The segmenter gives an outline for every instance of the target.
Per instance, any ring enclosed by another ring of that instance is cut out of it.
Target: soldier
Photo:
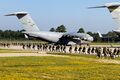
[[[87,51],[88,54],[90,54],[91,48],[89,47]]]
[[[49,48],[48,48],[50,52],[53,51],[51,50],[52,46],[53,45],[49,45]]]
[[[70,46],[69,51],[69,53],[72,53],[72,46]]]
[[[42,52],[42,47],[43,47],[41,43],[39,46],[40,51],[41,50]]]
[[[64,45],[63,48],[63,52],[66,53],[66,45]]]
[[[28,43],[26,46],[28,50]]]
[[[96,48],[97,57],[100,58],[101,58],[101,48],[99,47],[100,48]]]
[[[107,57],[107,48],[105,47],[104,46],[103,51],[104,57]]]
[[[10,44],[8,42],[6,46],[9,48],[10,48]]]
[[[107,55],[108,53],[111,58],[112,55],[112,49],[108,48],[107,49]]]
[[[113,56],[116,57],[117,51],[116,47],[113,52]]]
[[[120,54],[120,50],[119,47],[116,54],[118,55],[118,58]]]
[[[98,47],[97,49],[96,47],[95,52],[98,58]]]
[[[56,48],[56,52],[59,52],[59,45],[57,45]]]
[[[63,47],[65,46],[61,45],[61,52],[63,52]]]
[[[75,53],[77,53],[77,48],[78,50],[77,45],[74,50]]]
[[[40,45],[38,43],[37,45],[37,50],[39,50],[40,49]]]
[[[55,52],[55,46],[53,44],[52,48],[52,52]]]
[[[49,45],[45,44],[45,51],[48,51],[48,46]]]
[[[30,47],[28,43],[27,45],[27,49],[30,49]]]
[[[33,49],[34,51],[35,49],[35,45],[34,43],[32,47]]]
[[[60,52],[60,45],[58,45],[58,52]]]
[[[95,50],[94,46],[91,50],[91,53],[94,54]]]
[[[6,47],[6,44],[4,42],[3,46]]]
[[[29,42],[28,47],[28,49],[31,49],[31,44]]]
[[[80,53],[81,53],[82,47],[80,46],[78,50],[79,52]]]
[[[114,60],[114,55],[112,53],[112,49],[109,49],[109,54],[112,60],[113,58]]]
[[[110,57],[109,50],[111,49],[107,48],[106,49],[107,55],[109,55]]]
[[[25,50],[25,44],[23,44],[22,48]]]
[[[82,52],[85,54],[86,54],[85,51],[86,53],[86,49],[84,45]]]
[[[45,44],[43,44],[43,51],[45,51]]]

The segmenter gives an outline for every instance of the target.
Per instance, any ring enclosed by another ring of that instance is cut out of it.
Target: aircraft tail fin
[[[4,15],[7,16],[17,16],[17,17],[24,26],[23,29],[27,32],[38,32],[39,30],[37,26],[33,20],[32,19],[30,15],[26,12],[15,12],[15,13]]]
[[[116,29],[120,31],[120,3],[116,2],[114,3],[108,3],[102,6],[93,7],[89,7],[89,9],[96,8],[108,8],[108,10],[109,10],[111,14],[113,19],[117,22],[118,28]]]
[[[97,32],[100,38],[103,38],[102,34],[98,31],[99,32]]]
[[[24,38],[29,39],[29,37],[25,34],[23,35],[26,37]]]
[[[111,14],[113,19],[117,22],[117,27],[118,25],[117,30],[118,31],[120,31],[120,3],[110,3],[112,4],[108,3],[110,4],[106,4],[108,9],[109,10]],[[116,30],[115,29],[115,31],[116,31]]]

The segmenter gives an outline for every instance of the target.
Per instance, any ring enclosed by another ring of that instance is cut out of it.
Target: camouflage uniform
[[[78,50],[77,45],[74,50],[75,53],[77,53],[77,48]]]
[[[84,46],[82,51],[85,55],[86,50],[85,46]]]
[[[69,53],[72,53],[72,46],[70,46],[69,51]]]
[[[91,48],[89,47],[87,51],[88,54],[90,54]]]
[[[80,46],[78,50],[79,52],[80,53],[81,53],[82,47]]]

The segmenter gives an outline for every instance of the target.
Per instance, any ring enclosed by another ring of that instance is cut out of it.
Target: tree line
[[[0,40],[24,40],[25,38],[23,33],[22,32],[23,30],[18,31],[20,30],[17,31],[7,30],[4,30],[6,31],[0,30]]]
[[[83,28],[80,27],[77,32],[78,33],[86,33],[90,35],[94,38],[94,42],[116,42],[120,41],[119,37],[113,32],[112,31],[107,33],[108,34],[101,34],[104,36],[101,38],[98,33],[94,33],[90,31],[86,32]],[[66,27],[63,25],[58,26],[55,30],[55,28],[51,28],[50,31],[53,32],[67,32]]]
[[[109,32],[106,34],[102,34],[103,36],[103,38],[99,38],[101,37],[97,34],[99,33],[94,33],[90,31],[87,32],[84,30],[85,29],[80,27],[77,32],[78,33],[86,33],[94,37],[94,42],[113,42],[120,41],[119,37],[113,32]],[[4,30],[0,30],[0,40],[26,40],[24,34],[22,32],[25,30],[20,30],[16,31],[8,30],[2,31]],[[56,28],[52,28],[48,31],[55,32],[67,32],[67,28],[63,25],[61,25]]]

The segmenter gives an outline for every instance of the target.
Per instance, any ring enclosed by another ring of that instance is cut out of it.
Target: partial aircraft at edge
[[[84,44],[88,44],[93,41],[93,37],[88,34],[84,33],[62,33],[54,32],[40,31],[35,23],[32,19],[30,15],[26,12],[14,12],[16,13],[5,15],[8,16],[17,16],[17,17],[21,22],[24,26],[24,28],[25,32],[22,32],[26,35],[24,36],[28,38],[30,37],[34,37],[37,38],[50,42],[57,44],[66,45],[74,45],[78,44],[79,45]]]
[[[96,8],[108,8],[110,12],[112,15],[113,19],[117,22],[118,26],[117,30],[113,30],[113,32],[115,32],[119,37],[120,35],[120,3],[116,3],[118,2],[114,3],[108,3],[102,6],[93,7],[89,7],[89,9]]]

